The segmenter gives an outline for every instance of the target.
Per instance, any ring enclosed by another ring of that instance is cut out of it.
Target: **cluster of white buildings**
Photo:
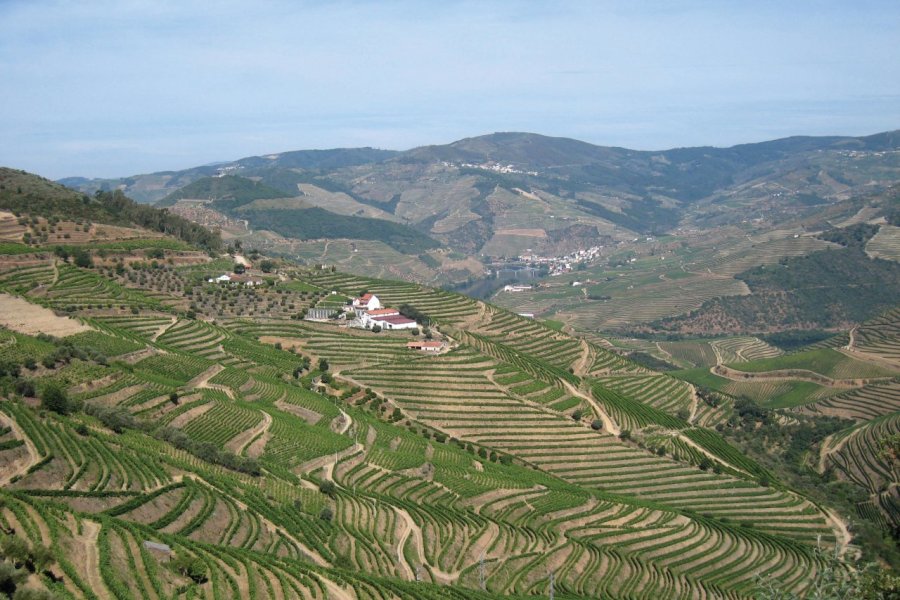
[[[207,283],[226,284],[239,284],[249,287],[253,287],[261,285],[264,283],[263,279],[255,276],[230,273],[226,273],[217,277],[208,279]]]
[[[444,161],[443,166],[451,168],[469,168],[489,171],[504,174],[525,174],[538,177],[539,173],[536,171],[525,171],[517,168],[512,164],[504,165],[493,162],[489,162],[480,164],[468,163],[462,163],[458,164]]]
[[[400,314],[399,309],[383,307],[379,299],[373,294],[367,293],[352,300],[351,306],[356,315],[356,320],[362,328],[370,329],[377,325],[382,329],[388,330],[413,329],[418,326],[415,320],[406,317]]]
[[[573,271],[573,265],[580,263],[589,263],[599,258],[603,246],[593,246],[587,249],[579,250],[561,257],[544,257],[531,254],[519,256],[519,259],[528,263],[545,264],[549,265],[549,273],[552,277]],[[521,291],[519,290],[508,290],[511,291]]]
[[[243,168],[241,165],[227,165],[229,166],[219,167],[218,166],[216,174],[212,177],[221,178],[234,173]]]

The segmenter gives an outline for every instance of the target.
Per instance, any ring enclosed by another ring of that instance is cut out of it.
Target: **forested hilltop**
[[[0,210],[0,582],[6,595],[65,598],[460,598],[742,598],[800,596],[838,579],[854,587],[842,597],[866,597],[897,586],[896,577],[874,566],[852,572],[848,567],[876,560],[897,568],[896,534],[900,519],[896,464],[900,400],[900,318],[894,309],[846,334],[788,354],[754,337],[718,338],[705,347],[674,341],[658,345],[679,370],[663,373],[635,363],[600,338],[575,337],[548,323],[455,293],[414,283],[348,274],[327,264],[300,266],[242,242],[223,252],[167,222],[168,213],[151,209],[155,227],[141,228],[137,211],[116,192],[73,196],[38,177],[25,177]],[[360,307],[374,298],[392,315],[367,327]],[[15,203],[30,194],[35,208]]]

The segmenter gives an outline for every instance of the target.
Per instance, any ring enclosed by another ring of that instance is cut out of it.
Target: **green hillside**
[[[437,242],[422,233],[403,225],[377,219],[336,214],[320,208],[298,209],[252,209],[240,210],[237,214],[248,220],[252,227],[274,231],[285,236],[300,239],[344,238],[381,241],[403,253],[415,255],[439,246]]]
[[[159,207],[166,207],[174,205],[179,199],[200,199],[215,200],[220,206],[232,208],[260,199],[282,198],[286,196],[284,192],[240,176],[227,175],[222,177],[207,177],[196,181],[175,191],[155,204]]]
[[[63,259],[51,246],[37,245],[30,254],[0,254],[0,466],[0,547],[10,560],[36,567],[30,584],[64,597],[441,598],[518,598],[548,594],[550,573],[556,595],[569,598],[755,597],[761,582],[803,595],[822,561],[815,548],[848,545],[825,505],[856,523],[864,518],[845,511],[847,503],[786,481],[784,472],[738,449],[749,415],[728,397],[699,397],[684,381],[648,370],[607,349],[516,314],[460,295],[404,282],[380,280],[275,261],[261,286],[208,283],[234,262],[227,255],[207,262],[183,255],[162,238],[152,245],[110,253],[88,243],[86,267]],[[359,329],[301,319],[312,307],[334,311],[364,290],[428,323],[415,332]],[[861,452],[888,426],[877,420],[843,452]],[[445,344],[437,355],[407,348],[408,341],[430,339]],[[870,509],[886,523],[893,515],[889,498]],[[867,556],[895,560],[889,549],[864,547]],[[34,314],[22,325],[13,314]]]
[[[0,209],[6,209],[15,213],[57,221],[61,219],[84,221],[145,228],[160,233],[172,235],[184,241],[214,251],[222,248],[219,236],[179,216],[136,203],[119,191],[111,192],[98,192],[90,197],[33,174],[0,166]]]
[[[715,329],[723,323],[732,331],[764,332],[778,329],[834,328],[864,321],[892,307],[900,296],[900,263],[869,257],[861,247],[852,245],[844,249],[824,250],[800,257],[786,258],[776,265],[758,267],[738,274],[736,278],[747,283],[752,293],[746,296],[720,297],[707,301],[700,309],[685,316],[659,321],[651,326],[660,330],[682,332]]]

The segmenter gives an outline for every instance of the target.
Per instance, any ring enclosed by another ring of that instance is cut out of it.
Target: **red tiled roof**
[[[395,325],[415,323],[415,321],[406,317],[401,316],[386,316],[374,318],[373,320],[387,323]]]

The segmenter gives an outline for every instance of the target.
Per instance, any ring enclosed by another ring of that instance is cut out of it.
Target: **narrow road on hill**
[[[620,428],[611,418],[600,404],[590,395],[582,392],[573,386],[570,382],[560,379],[563,384],[571,395],[581,398],[588,402],[593,408],[603,423],[604,429],[611,434],[618,436],[621,432]]]
[[[583,339],[579,339],[582,348],[582,352],[577,362],[573,365],[573,373],[579,377],[583,377],[587,375],[590,368],[593,353],[589,344]]]
[[[873,353],[857,348],[849,350],[846,347],[835,350],[853,359],[865,362],[889,369],[896,370],[900,370],[900,359],[894,358]]]
[[[795,369],[775,370],[760,372],[750,372],[740,371],[720,364],[710,369],[712,374],[732,380],[741,382],[752,381],[807,381],[822,386],[840,389],[851,389],[869,383],[889,382],[893,378],[889,376],[848,379],[834,379],[806,369]]]
[[[4,423],[11,428],[16,437],[24,442],[27,451],[29,455],[28,460],[19,464],[0,477],[0,488],[8,485],[14,478],[25,475],[32,466],[38,463],[41,459],[40,455],[32,441],[25,433],[18,424],[13,417],[4,413],[0,413],[0,423]]]
[[[398,554],[401,560],[411,572],[411,579],[415,579],[415,569],[408,565],[404,556],[402,556],[402,549],[411,534],[416,552],[416,557],[419,565],[423,567],[427,566],[437,583],[445,585],[450,585],[457,579],[459,574],[449,573],[440,569],[435,565],[428,564],[424,552],[424,542],[421,528],[404,508],[392,507],[406,524],[406,528],[398,545]]]
[[[231,440],[226,443],[226,448],[238,455],[242,455],[249,445],[260,436],[265,434],[271,426],[273,421],[271,415],[265,411],[261,411],[264,419],[258,424],[252,428],[244,431],[240,433]]]
[[[328,595],[327,596],[328,600],[356,600],[356,595],[345,590],[338,585],[338,584],[331,580],[320,576],[320,580],[324,583]]]
[[[822,442],[820,448],[818,466],[818,473],[823,474],[826,469],[826,461],[829,456],[838,452],[854,437],[852,433],[842,437],[836,444],[832,445],[832,442],[835,434],[832,434],[826,437]]]
[[[177,323],[178,319],[177,317],[171,317],[171,321],[167,324],[163,324],[150,338],[150,342],[156,342],[160,336]]]
[[[339,408],[341,414],[342,424],[336,433],[340,435],[343,435],[349,430],[353,423],[352,419],[343,409]]]
[[[690,388],[691,392],[691,397],[690,414],[688,420],[689,424],[694,424],[694,420],[696,419],[699,406],[699,397],[697,393],[696,388],[693,384],[688,384]]]
[[[828,509],[822,508],[823,511],[834,526],[836,535],[837,545],[839,555],[843,556],[846,552],[852,539],[852,537],[846,524],[837,514]]]
[[[101,576],[100,568],[98,539],[101,527],[99,523],[89,520],[82,520],[82,534],[75,538],[82,547],[82,558],[84,562],[84,572],[80,573],[94,594],[102,600],[109,600],[113,598]]]
[[[56,259],[51,260],[51,265],[53,269],[53,276],[50,283],[47,287],[51,288],[58,283],[60,274],[59,272],[58,263]]]
[[[415,572],[412,566],[408,563],[403,550],[412,530],[413,526],[412,520],[407,518],[409,514],[403,515],[400,509],[393,507],[395,511],[401,519],[404,525],[401,533],[398,539],[396,550],[398,563],[406,575],[406,579],[410,581],[415,581]]]
[[[226,368],[220,364],[216,364],[211,367],[184,385],[189,389],[212,389],[220,391],[226,394],[230,399],[235,400],[235,395],[232,389],[227,386],[218,384],[210,384],[209,380],[216,376]]]
[[[856,333],[859,326],[854,326],[849,332],[849,341],[846,349],[853,352],[856,341]]]
[[[722,365],[724,361],[721,353],[718,347],[715,343],[712,342],[708,344],[712,349],[715,355],[716,359],[716,366]]]
[[[309,460],[297,467],[294,471],[297,474],[309,473],[321,468],[326,468],[325,474],[328,478],[333,480],[333,470],[337,462],[361,452],[365,451],[365,446],[359,443],[355,443],[354,445],[342,451],[332,454],[325,455]]]
[[[667,359],[667,360],[673,364],[675,364],[674,358],[671,353],[661,347],[659,341],[655,342],[656,347],[660,353],[664,355]]]

